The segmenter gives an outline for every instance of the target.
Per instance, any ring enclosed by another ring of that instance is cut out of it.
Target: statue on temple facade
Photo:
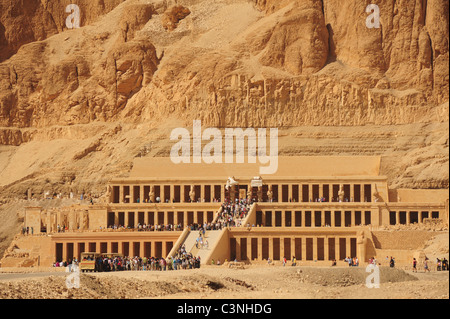
[[[269,185],[267,195],[270,203],[271,202],[273,201],[273,196],[272,185]]]
[[[340,184],[340,187],[338,193],[339,202],[344,202],[344,193],[345,195],[343,188],[343,184]]]
[[[191,185],[189,195],[191,202],[195,202],[195,192],[194,185]]]
[[[82,213],[82,229],[84,230],[88,230],[89,228],[89,212],[85,211],[87,212]]]
[[[225,185],[226,190],[229,190],[229,188],[235,185],[240,184],[235,180],[234,176],[232,177],[230,177],[228,178],[226,186]]]
[[[357,241],[357,245],[359,252],[359,257],[360,261],[365,262],[366,260],[366,255],[367,239],[365,236],[364,231],[360,231],[359,233],[358,231]]]
[[[374,202],[378,202],[383,201],[383,200],[378,191],[376,183],[375,186],[373,194],[372,193],[374,200]]]
[[[263,193],[262,186],[258,186],[257,194],[258,202],[262,202],[263,200]]]
[[[155,203],[155,194],[154,187],[152,184],[150,187],[149,195],[149,199],[151,203]]]

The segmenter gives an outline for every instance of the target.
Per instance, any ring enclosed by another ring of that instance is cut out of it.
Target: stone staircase
[[[189,234],[185,240],[182,245],[184,245],[187,252],[192,252],[192,250],[196,248],[195,246],[196,240],[199,234],[197,230],[193,230],[195,231],[190,231]]]
[[[208,247],[202,247],[196,248],[196,241],[199,236],[199,230],[195,230],[190,232],[186,238],[182,245],[185,245],[186,251],[192,253],[193,256],[197,256],[201,258],[201,263],[203,263],[211,252],[213,247],[215,246],[216,241],[220,238],[221,230],[212,230],[206,231],[203,240],[208,242]]]
[[[210,230],[206,231],[203,240],[208,242],[207,248],[206,246],[196,248],[196,242],[199,235],[199,230],[190,230],[186,229],[184,232],[185,234],[181,236],[168,256],[174,256],[177,248],[184,245],[187,252],[192,254],[193,256],[200,257],[202,265],[206,262],[208,258],[211,254],[219,239],[220,239],[224,229],[220,230]],[[243,227],[251,220],[255,219],[254,214],[256,210],[256,205],[255,203],[251,205],[249,212],[246,217],[245,216],[241,222],[241,227]],[[223,207],[221,207],[214,217],[213,223],[217,222],[218,217]]]

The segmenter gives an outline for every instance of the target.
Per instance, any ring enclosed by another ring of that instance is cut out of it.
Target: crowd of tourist
[[[449,270],[448,265],[448,261],[445,257],[441,259],[437,258],[436,263],[437,267],[437,271],[447,271]]]
[[[200,268],[200,263],[201,259],[198,255],[198,257],[194,257],[192,253],[186,251],[185,245],[181,245],[175,254],[173,258],[171,258],[171,259],[173,263],[173,268],[174,270],[183,269],[187,269]]]
[[[181,231],[184,229],[182,224],[181,223],[177,224],[166,224],[168,225],[160,224],[153,225],[151,224],[138,224],[137,227],[129,227],[131,226],[126,227],[121,225],[111,225],[107,227],[107,230],[120,231],[126,231],[124,230],[132,231]],[[200,224],[201,223],[194,223],[187,226],[192,230],[204,229],[209,230],[219,230],[226,226],[225,222],[218,221],[214,223],[213,222]],[[102,228],[99,229],[102,230]]]
[[[237,227],[241,226],[242,221],[247,215],[250,209],[252,202],[244,198],[245,199],[237,199],[233,202],[232,200],[227,200],[221,205],[221,209],[219,214],[218,221],[228,227],[232,227],[236,226]]]
[[[95,266],[93,271],[98,272],[121,271],[161,271],[187,269],[200,268],[200,257],[194,257],[191,253],[187,253],[183,246],[174,256],[175,257],[164,258],[131,256],[113,256],[115,257],[107,256],[99,256],[95,258]],[[78,262],[75,258],[73,261],[66,261],[56,262],[52,265],[55,267],[71,267],[74,265],[80,266]],[[94,257],[86,257],[80,262],[94,260]]]
[[[144,231],[179,231],[183,230],[183,228],[181,224],[154,224],[156,225],[150,224],[142,224],[138,223],[136,227],[132,226],[134,227],[128,226],[126,227],[122,225],[116,225],[116,224],[108,226],[107,230],[108,229],[111,230],[123,230]]]
[[[346,262],[347,262],[349,267],[356,266],[356,267],[359,266],[359,259],[356,257],[347,257],[343,260]]]

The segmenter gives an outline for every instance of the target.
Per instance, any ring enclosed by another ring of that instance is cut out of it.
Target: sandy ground
[[[0,298],[5,299],[130,299],[152,298],[173,299],[340,299],[449,299],[449,272],[416,273],[384,267],[380,268],[380,288],[368,288],[365,284],[367,275],[364,267],[349,267],[277,266],[258,266],[249,266],[245,269],[231,269],[225,266],[204,266],[200,269],[161,272],[157,271],[137,271],[106,273],[81,273],[79,288],[68,288],[65,283],[70,273],[49,271],[32,272],[28,271],[24,273],[10,272],[6,269],[0,270]]]

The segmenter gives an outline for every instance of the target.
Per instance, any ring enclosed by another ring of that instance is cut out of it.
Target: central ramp
[[[191,253],[195,256],[196,256],[200,257],[201,263],[201,264],[205,264],[206,260],[207,262],[207,258],[211,253],[213,247],[214,247],[222,232],[222,230],[209,230],[211,231],[206,231],[205,235],[203,239],[203,246],[199,246],[199,248],[196,247],[194,242],[194,247],[192,248]],[[207,245],[205,245],[205,240],[207,241]]]
[[[180,240],[176,244],[172,250],[167,257],[174,257],[179,247],[184,245],[187,252],[196,257],[200,257],[201,263],[203,265],[206,261],[217,241],[221,236],[223,230],[212,230],[206,231],[204,236],[202,237],[203,245],[196,245],[197,240],[200,236],[200,230],[190,230],[186,228],[184,233],[180,236]]]

